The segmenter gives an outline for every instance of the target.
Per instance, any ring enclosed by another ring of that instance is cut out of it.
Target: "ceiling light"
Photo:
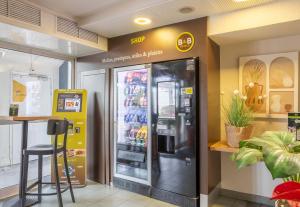
[[[192,7],[183,7],[179,9],[179,12],[183,14],[187,14],[193,12],[195,9]]]
[[[137,17],[139,18],[135,18],[134,21],[136,24],[143,25],[147,25],[151,23],[152,22],[151,19],[143,17]]]

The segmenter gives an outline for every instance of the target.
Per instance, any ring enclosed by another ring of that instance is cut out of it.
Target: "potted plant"
[[[274,190],[273,195],[273,199],[285,199],[289,201],[284,204],[282,203],[276,202],[278,207],[284,207],[288,206],[295,207],[300,207],[299,198],[300,200],[300,184],[294,185],[294,183],[300,181],[300,142],[296,140],[294,133],[284,132],[268,131],[258,137],[254,137],[250,139],[240,142],[240,148],[238,152],[233,154],[232,158],[236,163],[239,168],[245,167],[256,163],[260,161],[263,161],[274,179],[278,178],[282,178],[285,183],[276,187]],[[298,188],[299,190],[295,190]]]
[[[279,185],[275,188],[273,192],[272,199],[277,199],[275,206],[278,207],[300,207],[300,185],[299,181],[295,182],[296,181],[288,181]]]
[[[253,129],[253,125],[251,125],[251,121],[253,120],[253,115],[251,109],[246,106],[245,102],[248,98],[244,96],[240,96],[239,90],[235,90],[233,95],[231,99],[231,103],[226,107],[222,107],[224,108],[225,122],[225,128],[227,140],[228,145],[232,147],[239,147],[239,143],[241,140],[245,140],[251,137],[251,136]]]

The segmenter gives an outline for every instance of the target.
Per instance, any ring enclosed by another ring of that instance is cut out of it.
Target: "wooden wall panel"
[[[201,18],[153,29],[135,33],[113,38],[108,40],[109,48],[108,52],[85,57],[77,59],[77,74],[82,71],[94,68],[110,68],[163,61],[187,58],[195,57],[199,57],[200,65],[200,76],[199,81],[200,97],[199,101],[200,109],[200,128],[201,130],[199,140],[200,138],[200,167],[199,172],[200,176],[200,190],[201,194],[208,194],[212,188],[216,186],[220,181],[220,174],[221,170],[220,155],[218,152],[211,153],[208,149],[208,143],[220,139],[220,111],[219,100],[220,96],[219,75],[219,47],[207,37],[207,18]],[[195,44],[192,50],[184,53],[176,50],[176,39],[181,32],[189,32],[193,34],[195,38]],[[110,146],[112,152],[113,140],[113,96],[112,77],[109,91],[110,95],[110,116],[109,120],[110,132]],[[162,51],[162,54],[154,56],[122,60],[123,61],[112,61],[122,57],[131,56],[136,53],[140,53],[152,51],[158,51]],[[131,45],[131,39],[137,37],[145,36],[144,43]]]

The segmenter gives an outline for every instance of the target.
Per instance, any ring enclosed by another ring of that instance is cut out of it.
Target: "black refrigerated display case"
[[[196,206],[199,202],[199,129],[198,111],[199,109],[198,94],[198,59],[186,59],[152,64],[152,68],[151,75],[152,79],[151,84],[151,105],[152,159],[151,180],[152,196],[156,198],[182,206]]]

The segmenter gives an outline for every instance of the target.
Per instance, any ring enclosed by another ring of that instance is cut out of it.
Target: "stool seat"
[[[38,145],[32,146],[28,148],[27,149],[25,152],[26,154],[31,155],[50,155],[54,154],[54,146],[49,144],[49,145],[44,144],[42,145]],[[58,148],[56,150],[57,153],[59,153],[63,152],[64,149],[63,146],[58,146]]]

